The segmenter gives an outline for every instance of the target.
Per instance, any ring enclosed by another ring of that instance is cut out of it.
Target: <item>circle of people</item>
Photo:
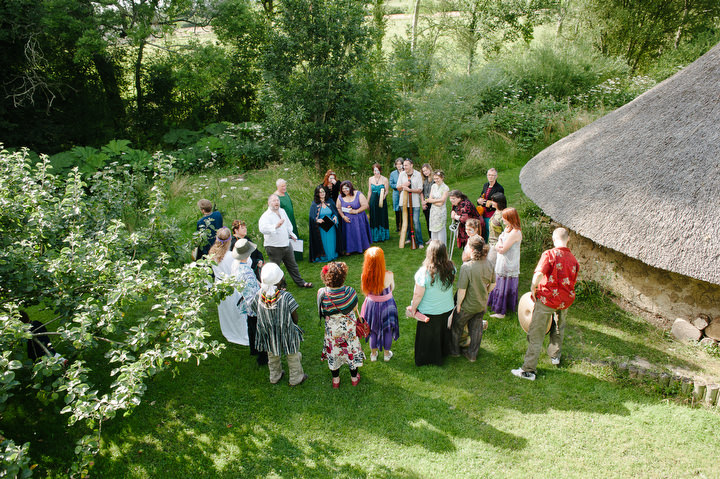
[[[386,270],[383,248],[370,245],[390,239],[387,196],[392,193],[397,232],[401,230],[403,207],[407,206],[407,244],[412,234],[418,249],[425,246],[419,220],[421,209],[425,215],[430,238],[424,261],[415,274],[412,300],[404,314],[417,320],[414,350],[415,365],[442,364],[445,356],[463,356],[475,362],[487,322],[482,319],[488,308],[493,319],[518,310],[518,285],[522,231],[517,210],[508,206],[503,187],[497,181],[497,170],[490,169],[476,206],[459,190],[450,190],[444,182],[444,173],[425,164],[418,172],[410,159],[398,158],[389,179],[382,175],[382,166],[376,163],[369,181],[367,197],[349,181],[339,181],[332,170],[327,171],[321,184],[316,187],[309,213],[309,261],[326,263],[321,272],[322,287],[317,291],[317,311],[325,323],[325,336],[321,356],[330,367],[333,389],[340,386],[340,366],[348,365],[353,387],[360,383],[359,369],[366,359],[360,341],[363,336],[370,345],[370,361],[377,361],[381,351],[385,362],[393,358],[392,342],[399,340],[399,313],[393,294],[395,285],[393,272]],[[196,227],[208,235],[207,243],[198,248],[197,255],[211,258],[216,282],[230,276],[244,285],[217,305],[222,332],[228,341],[248,346],[260,365],[268,364],[270,383],[277,384],[285,375],[280,358],[286,355],[290,386],[300,385],[307,379],[302,366],[300,348],[304,332],[298,324],[298,303],[287,289],[281,263],[298,287],[313,288],[302,278],[297,264],[303,250],[286,181],[279,179],[259,222],[268,262],[247,235],[247,224],[236,219],[230,228],[222,227],[222,216],[207,199],[197,203],[203,215]],[[567,308],[572,304],[579,265],[567,247],[568,231],[560,227],[553,232],[554,249],[543,252],[532,280],[531,292],[534,308],[527,331],[528,347],[523,366],[510,372],[521,378],[534,380],[544,337],[550,333],[548,352],[552,364],[559,365]],[[345,283],[349,266],[336,258],[354,253],[365,254],[360,281],[365,299],[360,308],[357,291]],[[455,234],[449,255],[447,248],[447,200],[452,204],[450,230]],[[462,264],[458,272],[450,257],[456,244],[462,251]],[[457,276],[457,294],[453,295],[453,285]]]

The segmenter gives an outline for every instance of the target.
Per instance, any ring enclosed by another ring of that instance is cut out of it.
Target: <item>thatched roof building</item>
[[[720,44],[695,62],[626,105],[550,146],[527,163],[519,175],[522,189],[548,216],[595,243],[660,269],[716,285],[720,285]]]

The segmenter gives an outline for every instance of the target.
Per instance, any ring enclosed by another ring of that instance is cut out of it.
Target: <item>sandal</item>
[[[359,372],[356,377],[351,377],[351,382],[352,386],[356,386],[358,385],[360,381],[360,377]]]
[[[332,387],[335,389],[339,389],[340,383],[340,378],[338,377],[336,378],[332,378]]]
[[[371,362],[373,362],[377,361],[378,355],[378,353],[376,352],[371,352],[370,358]]]

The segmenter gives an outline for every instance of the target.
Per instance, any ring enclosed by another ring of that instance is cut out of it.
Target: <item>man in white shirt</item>
[[[406,158],[403,163],[404,170],[400,173],[397,182],[397,191],[401,193],[400,198],[400,206],[404,208],[407,197],[411,195],[412,203],[412,218],[416,242],[417,246],[422,249],[424,247],[419,217],[423,199],[423,185],[421,173],[413,169],[413,163],[411,159]],[[402,191],[407,191],[408,195],[402,195]],[[408,227],[408,239],[410,236],[410,230]]]
[[[294,233],[292,225],[285,211],[280,208],[280,203],[278,195],[272,194],[268,199],[268,208],[259,219],[259,230],[264,236],[264,244],[266,252],[268,256],[268,261],[279,265],[284,264],[289,274],[293,280],[298,286],[308,288],[312,287],[312,283],[305,282],[300,274],[298,266],[295,260],[293,248],[290,243],[290,239],[297,240],[297,236]]]

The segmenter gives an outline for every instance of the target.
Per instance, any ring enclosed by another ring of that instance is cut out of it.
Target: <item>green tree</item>
[[[273,28],[269,33],[268,46],[263,55],[263,69],[266,86],[262,100],[267,119],[267,128],[278,144],[301,149],[309,152],[317,168],[322,169],[330,156],[344,150],[365,117],[365,110],[373,99],[359,92],[365,89],[361,81],[372,81],[372,76],[355,74],[355,69],[366,62],[373,43],[372,27],[365,22],[366,11],[362,2],[347,0],[284,0],[279,2]]]
[[[590,30],[594,33],[599,50],[603,53],[624,57],[633,72],[644,68],[665,50],[677,47],[682,39],[691,39],[709,28],[716,26],[720,15],[720,2],[713,0],[588,0],[581,4],[578,12],[579,22],[590,26]]]
[[[68,425],[81,430],[84,435],[77,444],[78,461],[73,467],[73,475],[85,475],[91,455],[96,452],[103,423],[122,412],[128,413],[141,402],[148,379],[180,362],[203,359],[220,351],[223,346],[216,341],[209,341],[203,317],[205,306],[232,291],[232,283],[208,286],[208,270],[202,265],[179,263],[178,259],[189,253],[179,241],[178,229],[167,219],[165,193],[173,176],[172,160],[159,153],[152,160],[153,181],[147,189],[138,186],[145,181],[132,175],[121,165],[108,167],[86,182],[76,169],[64,179],[51,174],[47,157],[30,167],[27,152],[11,154],[3,149],[0,153],[0,199],[5,207],[0,212],[0,284],[0,412],[11,401],[16,409],[24,407],[26,395],[32,395],[49,409],[48,413],[65,415]],[[46,323],[58,351],[72,360],[65,366],[61,358],[46,356],[32,364],[25,359],[25,342],[34,340],[29,325],[20,321],[18,311],[37,304],[53,314]],[[27,473],[32,428],[21,428],[12,439],[0,435],[1,476]],[[123,205],[136,203],[143,204],[146,221],[129,231],[122,220]]]
[[[472,72],[478,47],[482,47],[483,51],[488,53],[498,51],[503,44],[521,38],[528,42],[532,37],[536,16],[541,9],[547,7],[550,2],[541,0],[441,0],[439,7],[439,14],[436,19],[427,19],[432,23],[455,40],[458,47],[467,58],[467,65],[466,69],[468,74]]]

